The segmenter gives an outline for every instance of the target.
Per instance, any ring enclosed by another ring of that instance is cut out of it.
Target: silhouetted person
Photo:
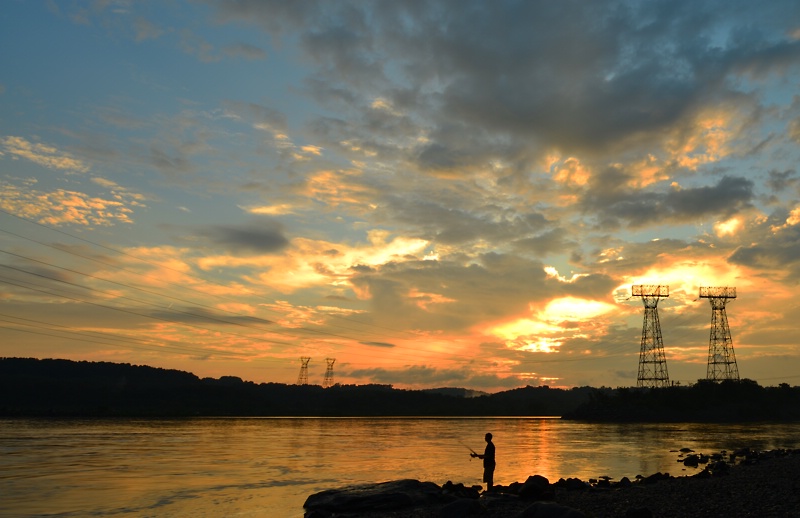
[[[495,467],[495,447],[492,441],[492,433],[486,433],[485,440],[487,444],[483,455],[472,452],[471,456],[479,458],[483,460],[484,473],[483,474],[483,482],[487,482],[487,491],[491,490],[493,483],[493,474]]]

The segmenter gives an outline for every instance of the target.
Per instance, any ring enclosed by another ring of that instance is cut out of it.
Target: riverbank
[[[306,503],[306,516],[310,518],[359,516],[363,518],[438,518],[454,516],[477,516],[490,518],[535,516],[534,507],[540,513],[547,507],[548,516],[607,518],[634,517],[672,518],[733,516],[740,517],[800,517],[800,450],[776,450],[765,452],[742,450],[728,455],[724,453],[698,459],[703,465],[696,474],[677,477],[662,473],[633,479],[586,481],[571,479],[551,483],[542,477],[532,477],[526,482],[497,487],[495,491],[479,493],[473,488],[446,484],[441,489],[434,484],[419,487],[420,492],[416,497],[400,498],[395,487],[389,499],[380,503],[372,493],[372,503],[353,513],[346,508],[332,509],[316,505],[324,500],[314,498],[328,492],[312,495]],[[690,453],[687,457],[692,463],[695,459]],[[367,494],[362,486],[360,495]],[[377,511],[373,506],[384,506]]]
[[[671,477],[649,483],[635,483],[628,488],[612,489],[594,489],[587,491],[557,491],[555,496],[558,503],[581,511],[588,516],[599,518],[625,516],[630,509],[649,509],[656,518],[707,517],[800,517],[800,450],[787,451],[778,450],[753,455],[734,465],[717,473],[704,470],[693,476]]]

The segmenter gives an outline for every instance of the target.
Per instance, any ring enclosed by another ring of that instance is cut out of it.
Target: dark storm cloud
[[[530,237],[518,240],[513,242],[514,249],[522,253],[530,253],[540,257],[555,255],[567,252],[573,249],[577,244],[569,239],[566,232],[562,229],[555,229]]]
[[[596,213],[601,226],[611,226],[622,224],[635,228],[656,223],[682,223],[694,221],[707,216],[727,216],[750,206],[755,196],[753,182],[745,178],[735,177],[722,177],[716,185],[700,187],[672,189],[666,192],[642,192],[627,188],[614,189],[613,185],[620,183],[614,178],[620,176],[618,171],[612,169],[593,180],[597,187],[589,190],[580,204],[583,211]]]
[[[632,139],[641,143],[683,123],[699,108],[753,95],[733,79],[744,75],[756,78],[799,62],[800,43],[789,36],[798,10],[793,0],[770,2],[766,5],[743,1],[709,1],[671,0],[637,3],[614,0],[583,2],[468,1],[353,3],[264,2],[255,0],[213,2],[224,19],[245,19],[279,35],[297,29],[307,52],[320,66],[311,79],[318,98],[342,99],[340,94],[355,89],[386,97],[427,122],[433,138],[415,153],[421,167],[437,169],[455,167],[492,154],[496,140],[465,146],[464,141],[478,131],[525,140],[528,146],[553,146],[566,152],[583,151],[604,152]]]
[[[504,315],[525,312],[530,302],[548,297],[553,287],[546,285],[546,277],[541,263],[497,254],[488,254],[480,258],[480,263],[464,265],[456,261],[425,261],[390,263],[378,269],[363,272],[351,278],[352,283],[362,289],[367,289],[371,295],[370,304],[376,320],[383,322],[403,323],[418,329],[437,329],[450,330],[473,326],[478,322],[500,318]],[[407,295],[412,290],[434,294],[443,298],[446,302],[438,303],[423,300],[422,307]],[[527,280],[523,283],[519,282],[520,277]]]
[[[773,193],[780,193],[790,188],[796,189],[800,180],[798,179],[794,170],[778,171],[773,170],[769,172],[769,176],[766,182],[767,188],[768,186]]]
[[[239,226],[231,225],[216,225],[197,231],[199,235],[209,240],[215,245],[221,246],[232,252],[263,253],[275,253],[285,248],[289,242],[284,233],[280,223],[273,221],[262,221]]]
[[[153,319],[177,323],[185,323],[195,325],[226,325],[253,328],[257,328],[274,324],[274,322],[264,319],[243,315],[237,315],[226,312],[221,312],[201,307],[174,306],[170,304],[170,308],[160,309],[148,312],[142,311],[137,313]]]
[[[606,274],[590,274],[577,278],[563,287],[565,294],[573,295],[578,297],[603,300],[608,297],[611,292],[619,283],[618,279]]]
[[[415,329],[436,329],[448,331],[483,325],[482,323],[508,320],[510,316],[530,315],[531,305],[539,305],[550,299],[569,295],[590,299],[606,299],[619,281],[607,275],[593,274],[578,278],[568,283],[546,275],[543,263],[509,254],[487,253],[473,260],[456,257],[452,260],[428,261],[408,261],[400,263],[389,263],[379,268],[365,269],[350,278],[353,285],[370,293],[370,310],[379,324],[391,322],[393,326],[407,325]],[[420,294],[417,298],[408,296],[413,289]],[[424,294],[435,294],[431,298]]]
[[[800,278],[800,228],[796,225],[787,225],[775,232],[773,228],[784,226],[786,219],[786,214],[776,213],[771,216],[768,221],[764,222],[757,228],[753,229],[754,239],[751,244],[738,248],[728,259],[731,263],[746,266],[788,279],[796,283]]]
[[[677,239],[670,239],[654,239],[639,243],[617,241],[609,239],[597,243],[599,246],[593,250],[591,254],[587,254],[585,268],[592,270],[600,268],[612,275],[625,275],[635,271],[639,271],[653,264],[658,263],[660,257],[667,254],[674,255],[685,255],[691,257],[698,257],[708,253],[711,248],[709,244],[693,243]],[[618,255],[610,258],[602,255],[608,247],[616,249]]]
[[[382,200],[379,216],[388,222],[410,225],[420,237],[437,243],[450,245],[467,243],[478,240],[497,243],[537,234],[550,228],[553,224],[538,212],[520,213],[481,201],[480,196],[465,193],[440,191],[405,195],[401,196],[389,192]]]

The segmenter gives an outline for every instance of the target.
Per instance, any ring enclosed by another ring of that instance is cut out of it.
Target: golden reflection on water
[[[587,424],[548,418],[305,418],[253,419],[133,420],[0,420],[0,515],[19,516],[61,513],[66,516],[104,515],[143,516],[260,516],[301,517],[303,501],[313,493],[350,484],[412,478],[442,484],[448,482],[481,485],[482,462],[471,458],[469,448],[482,453],[485,432],[493,432],[497,453],[495,483],[506,485],[539,473],[553,482],[562,477],[590,478],[647,475],[660,471],[683,475],[674,450],[684,447],[709,453],[746,446],[761,449],[800,446],[800,424],[708,425],[680,424]]]

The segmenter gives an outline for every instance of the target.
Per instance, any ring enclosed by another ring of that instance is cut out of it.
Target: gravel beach
[[[726,474],[711,477],[693,476],[675,477],[650,484],[638,483],[627,488],[609,489],[593,489],[582,491],[556,490],[555,502],[576,509],[591,517],[624,517],[630,510],[648,508],[656,518],[704,517],[800,517],[800,452],[767,452],[730,468]]]
[[[656,474],[626,482],[603,482],[591,484],[574,480],[572,490],[563,481],[549,484],[541,494],[534,499],[518,497],[520,483],[513,487],[501,487],[496,491],[484,493],[477,499],[462,498],[454,502],[420,505],[382,512],[363,510],[354,514],[341,509],[333,513],[314,511],[306,512],[309,518],[330,516],[372,518],[443,518],[469,516],[494,518],[545,516],[549,517],[632,518],[747,517],[800,517],[800,450],[777,450],[766,452],[752,452],[719,462],[709,462],[698,468],[697,474],[672,477],[665,474]]]

